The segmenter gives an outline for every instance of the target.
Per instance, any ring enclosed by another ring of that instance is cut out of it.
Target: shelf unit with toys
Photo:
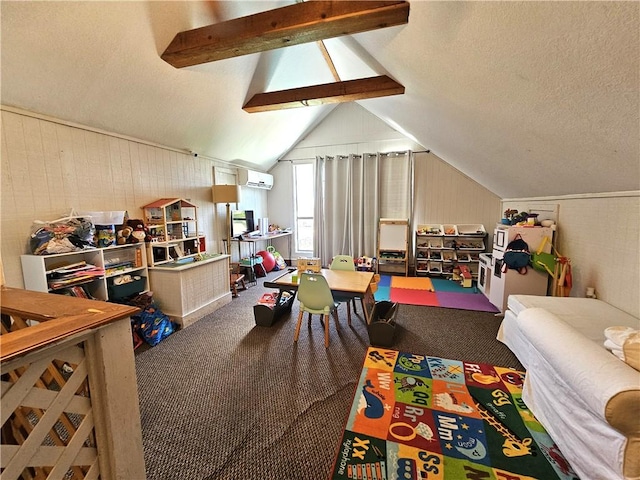
[[[186,200],[178,198],[163,198],[142,207],[144,213],[146,225],[151,241],[147,245],[147,252],[148,262],[150,267],[172,263],[190,262],[197,256],[205,251],[205,237],[198,231],[197,206]]]
[[[144,243],[138,243],[47,255],[21,255],[21,260],[25,289],[34,291],[56,293],[85,298],[116,302],[124,298],[149,290],[147,266]]]
[[[457,267],[466,266],[475,279],[479,271],[479,255],[485,251],[486,230],[482,224],[425,224],[417,226],[415,237],[414,264],[416,276],[422,275],[437,276],[455,276]]]

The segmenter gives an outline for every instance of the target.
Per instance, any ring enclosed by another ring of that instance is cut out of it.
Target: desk
[[[374,276],[373,272],[353,271],[322,269],[321,274],[325,277],[332,292],[342,296],[355,297],[360,297],[366,320],[368,325],[370,322],[370,317],[375,301],[371,287],[371,282]],[[264,281],[264,286],[270,288],[276,288],[282,291],[297,291],[298,284],[292,281],[292,274],[298,274],[297,270],[290,270],[270,282]]]
[[[237,236],[231,240],[238,243],[239,256],[242,258],[241,245],[243,243],[249,243],[250,257],[253,257],[256,253],[256,243],[266,241],[268,246],[272,246],[272,240],[278,238],[288,237],[288,260],[291,260],[292,249],[291,248],[291,242],[292,232],[288,231],[289,232],[269,233],[267,235],[255,236],[243,235],[240,240]],[[282,256],[286,261],[287,257]]]

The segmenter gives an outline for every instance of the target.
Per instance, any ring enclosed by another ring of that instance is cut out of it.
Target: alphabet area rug
[[[440,278],[416,277],[406,277],[382,275],[375,296],[375,300],[396,302],[401,304],[431,306],[497,313],[499,309],[492,305],[484,294],[478,291],[477,286],[463,287],[456,282]]]
[[[332,470],[332,479],[389,480],[411,479],[472,480],[527,480],[578,479],[554,442],[521,399],[524,373],[507,368],[420,355],[370,347],[367,352],[352,406]]]

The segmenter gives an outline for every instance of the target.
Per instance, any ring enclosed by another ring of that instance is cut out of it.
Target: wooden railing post
[[[101,475],[106,479],[145,479],[145,475],[138,393],[135,368],[135,360],[133,354],[130,321],[126,319],[108,325],[98,330],[85,344],[89,374],[89,384],[94,412],[95,427]]]

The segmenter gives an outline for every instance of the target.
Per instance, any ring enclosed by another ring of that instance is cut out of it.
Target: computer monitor
[[[255,230],[254,216],[254,212],[251,210],[246,210],[242,211],[232,211],[231,222],[231,228],[232,238]]]

